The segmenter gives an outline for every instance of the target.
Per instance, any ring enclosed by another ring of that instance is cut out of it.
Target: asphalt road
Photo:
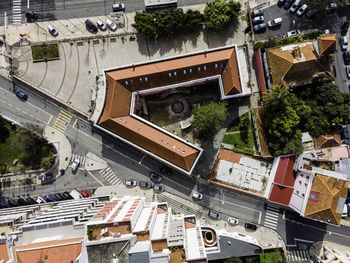
[[[346,75],[344,62],[343,58],[342,53],[343,52],[339,51],[334,54],[334,60],[333,64],[335,68],[336,73],[336,77],[335,81],[337,86],[341,92],[348,93],[349,93],[350,81],[347,77]]]
[[[110,0],[97,0],[93,1],[85,0],[22,0],[21,4],[22,14],[22,21],[25,21],[25,14],[28,10],[35,11],[39,14],[39,20],[43,21],[84,17],[95,16],[102,16],[110,14],[112,11],[112,4],[120,1]],[[0,0],[0,25],[4,24],[5,11],[7,14],[8,23],[12,24],[12,0]],[[144,10],[144,0],[124,0],[123,3],[125,4],[127,13],[140,10]],[[208,1],[202,0],[178,0],[178,7],[205,3]],[[28,6],[28,1],[29,3],[29,9]]]
[[[161,164],[131,147],[107,135],[103,135],[98,131],[91,129],[90,124],[80,119],[76,129],[70,125],[66,129],[66,134],[70,141],[75,144],[74,152],[80,154],[92,152],[104,158],[112,169],[116,171],[121,180],[132,178],[139,180],[148,180],[149,171],[159,171]],[[201,183],[174,171],[173,176],[164,178],[164,184],[167,191],[188,200],[192,200],[190,193],[194,190],[201,192],[205,197],[198,203],[206,208],[216,210],[223,214],[224,219],[230,216],[238,218],[242,223],[247,222],[263,225],[266,212],[263,201],[247,195],[214,187],[205,183]],[[281,236],[287,245],[292,248],[306,249],[314,241],[324,240],[350,245],[350,228],[333,226],[307,219],[288,211],[283,215],[283,209],[281,209],[276,230]],[[12,91],[12,83],[0,78],[0,108],[1,114],[9,117],[18,122],[33,122],[39,125],[45,125],[51,116],[57,116],[59,112],[59,107],[51,103],[27,90],[29,97],[27,102],[19,101]],[[8,197],[28,195],[41,195],[47,193],[68,191],[75,188],[80,189],[93,189],[101,185],[90,175],[85,176],[85,171],[80,170],[75,174],[67,173],[52,184],[43,186],[38,186],[34,189],[30,187],[26,189],[4,190],[3,195]],[[104,180],[100,175],[99,180]]]

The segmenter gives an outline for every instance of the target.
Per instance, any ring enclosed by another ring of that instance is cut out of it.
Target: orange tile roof
[[[313,181],[304,215],[305,217],[309,217],[314,219],[331,223],[339,225],[340,223],[344,203],[347,196],[349,182],[344,180],[331,177],[320,174],[316,174]]]
[[[161,130],[149,125],[141,120],[130,115],[131,100],[132,92],[154,88],[217,75],[221,76],[225,96],[240,93],[242,89],[240,81],[239,71],[235,46],[218,50],[211,50],[200,53],[152,62],[140,65],[134,65],[118,69],[105,72],[106,76],[106,86],[107,90],[104,108],[98,123],[98,125],[110,131],[120,137],[134,144],[188,172],[192,169],[195,162],[200,154],[200,150],[187,143],[172,136]]]
[[[337,132],[333,132],[335,133],[322,135],[314,139],[314,144],[316,149],[326,148],[340,146],[341,144],[341,138],[339,133]]]
[[[325,68],[319,57],[312,42],[306,42],[304,43],[294,44],[286,46],[270,48],[266,52],[268,60],[269,72],[271,75],[272,84],[293,84],[302,85],[310,82],[316,74],[324,74],[325,77],[329,79],[334,79],[328,68]]]
[[[82,248],[82,242],[83,238],[81,237],[79,238],[74,238],[62,240],[49,241],[45,242],[35,243],[26,245],[16,246],[13,248],[14,260],[15,263],[36,263],[40,262],[45,263],[66,263],[77,262],[77,257],[81,254]]]
[[[337,39],[336,34],[323,34],[319,36],[317,40],[320,54],[333,53],[337,51]]]

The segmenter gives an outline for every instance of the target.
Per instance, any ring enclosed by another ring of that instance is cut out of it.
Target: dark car
[[[37,13],[33,11],[28,11],[30,12],[26,12],[25,15],[25,16],[27,20],[27,22],[34,22],[38,20],[38,15]]]
[[[256,229],[257,231],[257,226],[253,224],[249,223],[245,223],[245,228],[250,229],[255,231]]]
[[[267,27],[266,23],[262,23],[262,24],[255,25],[253,28],[255,33],[258,33],[266,31]]]
[[[284,5],[285,1],[286,0],[278,0],[277,4],[279,8],[280,8]]]
[[[284,9],[287,10],[291,7],[295,0],[286,0],[286,1],[283,6]]]
[[[164,186],[159,184],[155,184],[153,187],[154,191],[159,192],[164,192],[165,191],[165,187]]]
[[[209,210],[209,214],[208,212],[209,217],[214,218],[212,219],[220,220],[221,218],[221,217],[220,213],[213,210]]]
[[[150,172],[150,179],[155,182],[158,183],[162,182],[163,178],[162,176],[154,172]]]
[[[18,200],[17,198],[17,203],[21,206],[23,206],[28,205],[24,199],[23,198],[19,198]]]
[[[23,92],[19,90],[17,90],[16,93],[15,93],[18,98],[24,101],[26,101],[28,99],[28,95]]]
[[[4,200],[2,201],[0,201],[0,206],[1,210],[3,208],[8,208],[9,207],[6,201]]]
[[[26,199],[26,203],[29,205],[33,205],[38,203],[31,197],[28,197]]]
[[[330,12],[335,12],[335,11],[337,8],[337,4],[333,2],[334,3],[328,3],[326,7],[326,11],[332,13]]]
[[[67,199],[65,200],[69,200],[74,198],[67,192],[64,192],[62,195]]]
[[[98,29],[96,25],[89,19],[88,18],[85,22],[86,27],[89,32],[93,33],[97,33],[98,31]]]
[[[343,52],[343,56],[344,64],[346,65],[350,64],[350,53],[348,51],[344,51],[346,52]]]
[[[48,194],[44,196],[43,199],[47,202],[53,202],[56,200],[54,199]]]
[[[341,35],[344,36],[346,35],[349,28],[350,23],[349,21],[345,21],[342,26],[341,29]]]
[[[11,207],[18,207],[19,205],[15,200],[11,199],[9,199],[8,201],[7,199],[7,204]]]
[[[160,173],[163,175],[167,176],[171,176],[173,174],[172,170],[171,170],[166,167],[161,167],[160,169]]]
[[[152,182],[140,181],[139,182],[139,187],[144,188],[148,188],[149,189],[153,188],[153,183]]]
[[[315,9],[311,9],[313,10],[309,10],[306,14],[306,16],[309,20],[310,19],[316,15],[317,14],[317,10]]]

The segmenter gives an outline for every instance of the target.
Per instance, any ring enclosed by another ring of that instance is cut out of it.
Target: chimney
[[[292,55],[294,59],[299,60],[301,59],[301,52],[300,47],[295,47],[292,51]]]

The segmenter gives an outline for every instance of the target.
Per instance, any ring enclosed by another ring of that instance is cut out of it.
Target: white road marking
[[[106,186],[96,178],[90,171],[86,171],[89,175],[93,177],[101,186]]]

